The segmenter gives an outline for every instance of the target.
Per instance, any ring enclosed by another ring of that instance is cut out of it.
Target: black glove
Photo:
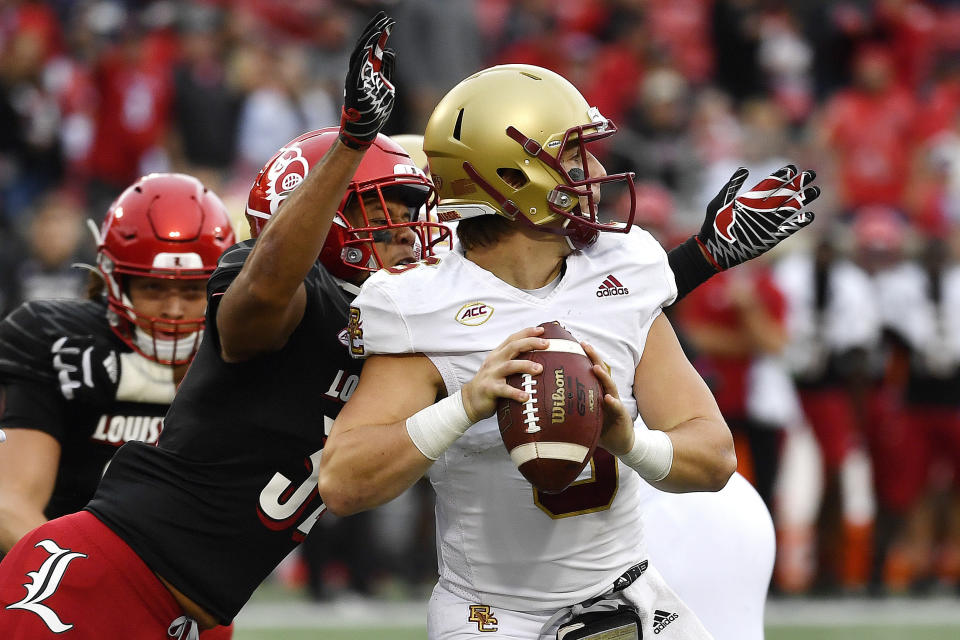
[[[53,370],[57,376],[61,392],[66,400],[76,401],[93,406],[107,406],[114,403],[120,375],[120,359],[112,346],[100,339],[90,335],[74,337],[61,337],[51,347]]]
[[[708,206],[704,223],[696,237],[717,270],[725,270],[759,256],[813,221],[814,213],[799,211],[819,196],[820,187],[807,187],[817,176],[813,170],[799,172],[794,165],[787,165],[766,178],[742,195],[736,195],[749,174],[747,169],[740,167]]]
[[[368,23],[351,56],[349,69],[345,80],[344,97],[340,128],[340,140],[351,148],[358,149],[368,147],[374,140],[389,118],[395,98],[395,89],[391,81],[395,58],[395,50],[383,48],[396,21],[381,11]]]
[[[820,187],[808,186],[817,176],[813,170],[799,172],[794,165],[787,165],[766,178],[742,195],[737,195],[748,175],[747,169],[740,167],[707,207],[705,219],[700,232],[669,252],[669,262],[678,286],[677,301],[718,272],[739,265],[764,253],[812,222],[815,214],[800,210],[820,195]]]

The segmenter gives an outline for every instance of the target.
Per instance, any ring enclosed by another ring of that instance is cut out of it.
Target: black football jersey
[[[357,384],[361,363],[348,355],[346,331],[348,308],[352,298],[322,266],[315,264],[305,280],[307,298],[303,318],[281,350],[239,363],[227,363],[221,358],[215,316],[220,296],[237,275],[255,243],[250,239],[226,251],[208,285],[207,323],[203,342],[170,408],[158,447],[130,444],[118,451],[88,509],[111,527],[159,574],[225,624],[230,621],[273,569],[307,535],[324,508],[317,492],[317,466],[329,426]]]
[[[168,404],[114,400],[101,406],[93,406],[76,400],[68,401],[62,395],[57,375],[53,368],[52,346],[59,338],[91,336],[110,345],[118,352],[133,353],[111,330],[107,321],[105,304],[96,301],[63,299],[25,302],[0,322],[0,378],[4,399],[0,429],[32,429],[48,433],[59,442],[61,454],[54,490],[44,513],[50,519],[81,510],[93,495],[106,465],[121,445],[130,440],[141,440],[152,443],[158,439]]]

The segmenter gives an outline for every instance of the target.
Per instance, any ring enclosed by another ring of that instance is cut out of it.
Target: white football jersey
[[[787,303],[786,327],[790,338],[785,353],[785,361],[793,372],[800,375],[813,373],[828,354],[839,353],[854,348],[872,349],[878,346],[881,327],[880,314],[870,278],[864,271],[849,261],[839,260],[830,266],[827,283],[826,305],[819,316],[815,307],[814,259],[811,255],[799,252],[785,257],[776,264],[773,270],[774,280],[785,296]]]
[[[921,266],[913,262],[905,261],[877,273],[874,277],[884,325],[900,335],[918,355],[925,360],[930,371],[948,373],[960,362],[960,267],[952,266],[944,272],[941,282],[941,299],[937,304],[931,297],[930,277]]]
[[[602,592],[626,569],[645,558],[638,496],[644,480],[601,448],[576,483],[560,494],[546,495],[534,490],[518,471],[502,443],[495,416],[471,426],[433,465],[429,475],[437,495],[437,533],[440,581],[450,591],[477,603],[521,611],[547,610],[567,606]],[[449,393],[454,393],[473,377],[490,351],[519,329],[557,320],[577,338],[592,343],[610,366],[623,402],[633,417],[638,413],[632,384],[651,324],[678,291],[663,248],[646,232],[636,228],[626,235],[601,233],[596,245],[567,257],[565,273],[554,290],[542,299],[513,287],[466,259],[458,249],[443,256],[436,264],[421,263],[377,273],[368,280],[353,305],[362,334],[354,336],[356,355],[423,353],[437,366]]]

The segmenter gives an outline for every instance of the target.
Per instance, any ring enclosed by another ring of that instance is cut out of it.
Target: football
[[[542,337],[549,341],[549,348],[521,354],[518,358],[539,362],[544,368],[539,375],[517,374],[508,377],[507,383],[528,392],[529,400],[523,403],[501,397],[497,409],[498,424],[505,447],[521,473],[532,485],[544,492],[553,493],[562,491],[574,481],[592,457],[600,436],[603,422],[602,405],[603,392],[599,381],[592,370],[592,363],[575,337],[556,321],[541,324],[545,331]]]

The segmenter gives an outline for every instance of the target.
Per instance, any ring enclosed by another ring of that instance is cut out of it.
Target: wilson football
[[[551,493],[562,491],[573,482],[590,460],[600,437],[603,422],[601,385],[592,370],[592,364],[577,340],[556,321],[541,324],[546,329],[542,337],[549,341],[548,349],[528,352],[517,357],[541,363],[543,370],[539,375],[517,374],[508,377],[506,382],[529,393],[529,400],[523,403],[501,398],[497,408],[498,423],[504,445],[523,476],[539,490]]]

